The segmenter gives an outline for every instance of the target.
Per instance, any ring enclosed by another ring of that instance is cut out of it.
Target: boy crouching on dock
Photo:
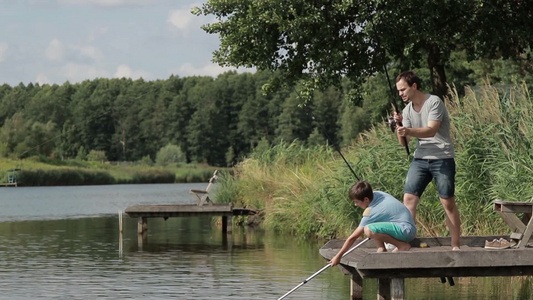
[[[358,226],[350,236],[346,240],[342,247],[336,256],[331,259],[330,264],[333,266],[339,263],[343,255],[363,233],[369,238],[374,240],[377,248],[377,252],[386,252],[385,243],[393,244],[396,248],[392,252],[401,251],[408,251],[411,247],[409,243],[416,237],[416,228],[415,223],[410,212],[404,204],[389,194],[384,192],[378,191],[373,192],[371,185],[365,181],[358,181],[349,189],[349,198],[353,200],[355,205],[364,209],[363,216]]]

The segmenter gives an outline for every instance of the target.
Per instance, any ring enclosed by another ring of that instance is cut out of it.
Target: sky
[[[212,52],[218,49],[219,43],[218,36],[209,34],[202,30],[201,26],[215,21],[214,16],[196,16],[190,13],[192,7],[202,5],[207,0],[0,0],[0,85],[4,83],[13,86],[23,83],[56,84],[60,85],[66,82],[75,83],[98,78],[128,78],[149,80],[166,79],[173,75],[184,77],[199,75],[215,76],[231,69],[223,68],[212,62]]]

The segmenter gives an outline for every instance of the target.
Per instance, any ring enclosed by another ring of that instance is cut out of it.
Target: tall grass
[[[452,122],[452,132],[457,155],[456,198],[461,215],[463,235],[508,233],[508,228],[492,209],[492,200],[497,199],[527,201],[533,196],[533,186],[527,183],[533,176],[533,151],[530,144],[533,139],[533,117],[529,114],[533,109],[533,103],[525,84],[502,92],[488,85],[475,91],[470,89],[464,98],[457,97],[448,107]],[[229,202],[265,210],[265,227],[293,234],[303,238],[311,236],[330,238],[345,236],[351,232],[359,221],[362,211],[354,206],[347,196],[348,189],[356,180],[340,156],[328,146],[306,148],[297,142],[289,144],[283,143],[253,154],[235,168],[235,176],[222,176],[217,193],[216,201]],[[384,124],[380,124],[361,135],[342,151],[359,178],[370,181],[375,190],[383,190],[402,200],[404,181],[410,162],[395,136]],[[439,201],[435,186],[432,182],[425,191],[418,206],[417,225],[420,236],[447,236],[444,211]],[[415,145],[413,140],[410,146],[413,153]]]

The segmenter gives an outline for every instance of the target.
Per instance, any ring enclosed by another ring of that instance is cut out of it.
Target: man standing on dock
[[[412,246],[408,243],[416,237],[416,227],[411,214],[407,208],[398,200],[388,193],[377,191],[373,192],[371,185],[365,181],[358,181],[349,189],[349,198],[353,200],[355,205],[364,209],[363,216],[358,227],[354,231],[346,240],[339,252],[330,262],[332,266],[337,265],[344,254],[363,233],[369,238],[374,240],[377,248],[377,252],[386,252],[385,243],[393,244],[396,248],[392,252],[401,251],[408,251]]]
[[[452,250],[460,250],[460,215],[455,200],[455,178],[456,168],[454,158],[455,154],[450,132],[450,119],[444,102],[437,96],[421,92],[421,79],[412,71],[404,71],[396,77],[396,86],[400,96],[404,102],[409,102],[401,114],[395,113],[395,119],[404,124],[396,128],[400,144],[408,143],[411,137],[417,137],[417,145],[413,160],[408,171],[404,191],[404,203],[411,212],[414,220],[416,217],[416,208],[422,194],[434,177],[441,203],[446,213],[446,224],[450,231]]]

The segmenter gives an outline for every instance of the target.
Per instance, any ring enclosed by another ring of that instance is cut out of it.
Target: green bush
[[[108,161],[106,156],[105,151],[97,150],[91,150],[87,156],[87,160],[89,161],[96,162],[106,162]]]
[[[156,155],[156,159],[155,161],[157,166],[166,166],[172,164],[176,164],[181,162],[185,162],[185,156],[183,152],[181,150],[179,146],[169,144],[164,147],[160,149]]]

